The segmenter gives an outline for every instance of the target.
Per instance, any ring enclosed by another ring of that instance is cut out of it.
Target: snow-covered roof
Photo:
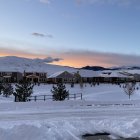
[[[88,78],[93,77],[98,77],[100,72],[99,71],[85,70],[80,70],[79,73],[81,77],[90,77]]]
[[[57,72],[49,76],[48,78],[55,78],[64,72],[66,71],[60,71],[58,72]]]
[[[100,77],[113,77],[126,78],[132,78],[132,76],[125,75],[119,72],[112,71],[114,72],[102,72],[100,75]]]
[[[91,70],[81,70],[72,72],[67,71],[68,72],[71,74],[77,73],[78,72],[79,73],[81,77],[98,77],[99,74],[97,74],[99,73]],[[57,72],[49,76],[48,78],[54,78],[58,76],[64,72],[66,71],[59,71],[60,72]]]
[[[57,72],[47,78],[65,78],[63,77],[68,78],[74,78],[74,77],[73,73],[66,71],[59,71],[61,72]],[[65,73],[64,74],[64,75],[61,74]]]
[[[127,70],[127,73],[132,74],[140,74],[140,70]],[[125,70],[125,72],[126,72],[126,71]]]

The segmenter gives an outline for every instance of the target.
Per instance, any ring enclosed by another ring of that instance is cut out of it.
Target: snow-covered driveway
[[[19,139],[26,140],[77,140],[82,139],[81,136],[87,133],[106,132],[110,133],[115,137],[119,136],[126,137],[140,137],[140,107],[138,103],[133,102],[132,106],[128,104],[124,105],[120,101],[120,105],[114,105],[108,102],[103,104],[104,105],[99,105],[97,101],[96,103],[89,101],[75,101],[55,102],[51,102],[47,102],[19,103],[9,103],[8,109],[6,104],[1,104],[0,111],[0,136],[2,136],[2,140],[7,140],[11,137],[11,140],[17,140]],[[24,136],[27,132],[28,137]],[[32,138],[30,136],[32,132]]]

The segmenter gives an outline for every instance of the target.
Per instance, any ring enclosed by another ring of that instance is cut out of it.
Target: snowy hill
[[[49,74],[49,75],[59,71],[71,71],[69,72],[77,71],[77,69],[71,67],[67,67],[55,65],[48,64],[46,61],[46,59],[33,59],[18,57],[12,56],[9,56],[5,57],[0,57],[0,71],[16,71],[23,72],[24,70],[28,72],[48,72]]]
[[[90,77],[91,76],[96,76],[103,70],[96,71],[85,69],[78,69],[71,67],[66,66],[62,66],[50,64],[47,63],[51,61],[49,60],[52,58],[40,59],[35,59],[25,58],[13,56],[8,56],[4,57],[0,57],[0,71],[13,71],[24,72],[24,69],[27,72],[47,72],[49,76],[50,75],[60,71],[64,71],[75,72],[79,71],[81,75]],[[136,67],[132,67],[130,70],[130,67],[123,67],[119,70],[118,70],[115,68],[113,68],[108,71],[112,71],[116,70],[116,72],[119,71],[124,71],[129,72],[134,74],[135,73],[140,73],[140,70]]]
[[[24,70],[27,72],[44,72],[48,73],[48,77],[49,76],[57,72],[64,71],[73,72],[71,73],[79,71],[79,73],[83,75],[84,76],[93,76],[98,75],[98,72],[93,71],[91,70],[77,69],[72,67],[66,66],[62,66],[50,64],[48,64],[48,58],[46,59],[32,59],[19,57],[13,56],[8,56],[4,57],[0,57],[0,71],[15,71],[22,72],[23,74]]]

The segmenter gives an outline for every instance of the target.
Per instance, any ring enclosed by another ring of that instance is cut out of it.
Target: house
[[[82,78],[78,70],[77,72],[75,72],[73,73],[75,80],[76,83],[78,83],[82,82]]]
[[[134,79],[136,82],[140,82],[140,74],[135,73],[134,75],[133,73]]]
[[[22,73],[18,72],[12,72],[0,71],[0,81],[8,82],[13,83],[19,82],[19,81],[23,79],[23,77]]]
[[[61,72],[57,72],[53,74],[48,77],[48,82],[51,83],[57,83],[61,82],[66,83],[70,83],[75,82],[75,78],[73,74],[67,71],[59,71]]]
[[[96,82],[98,81],[99,73],[100,72],[89,70],[81,70],[74,73],[76,83],[85,82],[83,83],[89,82],[87,83]]]
[[[126,72],[127,71],[122,72],[123,74],[129,76],[133,77],[133,81],[140,82],[140,71],[139,70],[135,71],[137,70],[133,70]]]
[[[105,82],[110,82],[108,83],[112,82],[111,83],[119,82],[123,82],[132,81],[133,80],[133,76],[127,75],[126,76],[123,72],[111,71],[105,71],[107,72],[102,72],[100,75],[100,77],[104,78],[102,79],[104,83]]]
[[[47,82],[47,73],[41,72],[25,72],[24,70],[24,78],[28,81],[36,83],[43,83]]]

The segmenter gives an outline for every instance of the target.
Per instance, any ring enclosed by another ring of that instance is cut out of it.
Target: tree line
[[[12,84],[3,82],[0,82],[0,95],[3,95],[5,97],[10,97],[8,96],[13,95],[15,98],[15,102],[24,102],[28,101],[28,97],[30,97],[32,93],[33,95],[33,90],[34,84],[28,81],[24,80],[20,81],[19,83],[15,84],[15,88],[13,88]],[[69,91],[67,90],[65,85],[64,84],[60,82],[61,83],[56,84],[54,87],[54,84],[51,90],[52,96],[54,101],[62,101],[66,99],[69,95]],[[125,93],[128,95],[128,96],[130,100],[131,95],[133,95],[135,91],[136,90],[138,90],[138,86],[136,89],[136,83],[135,82],[132,82],[128,83],[124,83],[123,88]],[[74,87],[73,83],[71,86],[72,87]],[[81,88],[81,83],[80,86]]]
[[[0,95],[3,95],[5,97],[10,97],[8,96],[13,95],[15,99],[14,98],[15,102],[24,102],[28,101],[28,97],[30,97],[32,93],[33,95],[33,90],[34,84],[26,80],[23,80],[19,82],[20,83],[15,84],[15,90],[12,85],[13,84],[2,82],[0,82]],[[65,89],[67,88],[65,86],[63,83],[59,83],[55,86],[53,86],[51,90],[52,94],[53,100],[57,101],[61,101],[65,100],[68,96],[69,95],[69,91]]]

